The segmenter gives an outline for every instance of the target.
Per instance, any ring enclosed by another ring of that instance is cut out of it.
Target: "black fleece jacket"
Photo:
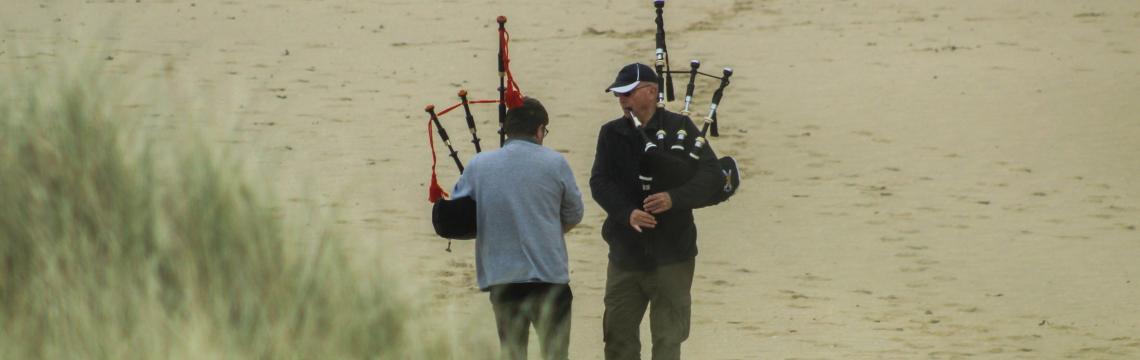
[[[609,260],[621,269],[645,270],[694,258],[697,254],[696,239],[697,233],[692,210],[706,205],[714,193],[723,186],[723,178],[712,147],[706,144],[700,153],[696,173],[688,182],[667,191],[673,203],[671,210],[655,215],[658,224],[655,229],[642,229],[644,233],[638,233],[629,224],[630,215],[634,209],[640,209],[647,194],[642,192],[638,176],[639,164],[644,153],[644,142],[629,118],[619,118],[604,124],[600,131],[590,181],[592,197],[608,214],[602,228],[602,236],[609,246]],[[699,130],[688,117],[661,109],[662,116],[655,116],[642,130],[653,140],[658,129],[664,128],[668,134],[664,149],[669,149],[675,141],[677,129],[684,128],[687,133],[685,148],[692,149],[694,139]]]

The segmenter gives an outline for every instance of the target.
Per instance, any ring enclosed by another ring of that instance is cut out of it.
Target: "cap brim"
[[[618,84],[611,85],[611,87],[606,90],[606,92],[627,93],[631,91],[640,83],[635,81],[629,84],[620,86],[615,86]]]

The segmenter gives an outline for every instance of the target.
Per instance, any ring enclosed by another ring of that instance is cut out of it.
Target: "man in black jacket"
[[[593,197],[608,213],[601,232],[609,247],[609,253],[603,325],[606,359],[640,359],[639,327],[647,307],[649,307],[653,360],[679,359],[681,343],[688,337],[691,302],[690,294],[696,255],[696,229],[691,209],[706,205],[723,180],[714,152],[707,144],[699,153],[695,175],[678,187],[650,194],[642,191],[639,173],[645,145],[640,131],[655,139],[658,129],[666,130],[669,141],[660,148],[669,149],[678,129],[684,129],[688,135],[684,142],[686,152],[692,149],[693,139],[699,131],[689,118],[657,107],[657,74],[644,64],[631,64],[622,68],[615,81],[606,91],[613,92],[622,108],[623,116],[603,125],[600,132],[590,182]],[[640,128],[635,126],[630,114],[644,122]]]

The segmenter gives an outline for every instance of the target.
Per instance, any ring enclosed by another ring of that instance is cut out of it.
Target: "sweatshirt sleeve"
[[[561,158],[559,175],[564,186],[563,197],[561,203],[561,221],[563,225],[575,225],[581,222],[584,212],[584,206],[581,198],[581,194],[574,178],[573,173],[567,161],[563,158]]]
[[[466,171],[462,173],[453,188],[451,195],[451,199],[454,199],[469,196],[474,199],[474,195],[473,172],[476,171],[474,166],[476,159],[472,158],[466,166]]]

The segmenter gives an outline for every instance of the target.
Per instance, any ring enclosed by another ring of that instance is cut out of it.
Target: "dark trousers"
[[[537,283],[516,283],[490,286],[490,299],[494,311],[500,342],[501,358],[513,360],[527,359],[529,329],[532,323],[537,331],[543,360],[567,360],[570,333],[572,294],[569,286],[565,284]]]
[[[653,360],[680,359],[681,343],[689,337],[691,304],[691,288],[695,267],[695,259],[663,266],[647,271],[626,270],[616,267],[611,263],[608,268],[604,301],[603,336],[605,344],[605,360],[640,359],[641,345],[639,336],[640,326],[647,307],[649,308]]]

